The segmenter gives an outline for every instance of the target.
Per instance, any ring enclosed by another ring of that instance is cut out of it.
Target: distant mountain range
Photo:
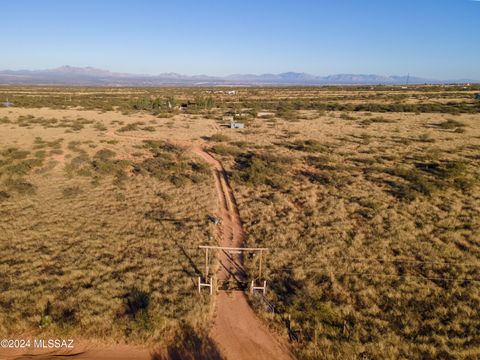
[[[175,73],[163,73],[156,75],[119,73],[88,67],[81,67],[63,66],[55,69],[39,70],[0,70],[0,84],[35,85],[68,85],[101,86],[204,86],[231,85],[244,85],[248,86],[257,85],[373,85],[381,84],[388,85],[420,84],[462,83],[475,83],[480,82],[468,79],[446,80],[438,80],[409,76],[385,76],[370,74],[340,74],[324,76],[317,76],[305,73],[291,72],[276,74],[235,74],[223,77],[203,75],[196,75],[192,76]]]

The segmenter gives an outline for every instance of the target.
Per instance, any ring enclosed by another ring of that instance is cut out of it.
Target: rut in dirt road
[[[211,338],[215,341],[223,356],[228,360],[293,360],[292,356],[288,349],[275,334],[271,333],[265,325],[255,314],[248,304],[245,294],[240,291],[226,292],[221,290],[216,298],[216,307],[214,321],[210,334]],[[221,246],[236,247],[243,247],[245,236],[235,198],[224,169],[219,161],[199,147],[193,147],[193,151],[211,165],[214,173],[215,185],[219,199],[219,215],[222,220],[221,227]],[[234,258],[225,252],[220,252],[219,259],[221,264],[217,276],[219,281],[228,279],[233,276],[236,280],[245,280],[245,272],[243,268],[241,258]]]

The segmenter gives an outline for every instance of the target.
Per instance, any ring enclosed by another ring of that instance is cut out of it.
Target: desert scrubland
[[[480,354],[480,102],[474,99],[475,86],[345,87],[236,88],[231,95],[222,88],[105,88],[0,86],[0,100],[7,97],[15,106],[0,108],[0,335],[38,334],[55,336],[68,335],[95,342],[188,347],[201,344],[207,336],[214,304],[210,295],[196,293],[196,278],[201,275],[203,256],[197,245],[218,243],[219,233],[208,217],[216,214],[217,198],[210,166],[189,150],[198,145],[223,163],[233,190],[247,238],[244,245],[271,248],[266,260],[268,288],[266,302],[257,296],[249,296],[252,306],[271,328],[286,340],[299,359],[414,358],[476,359]],[[258,258],[245,257],[249,278],[255,278]],[[225,128],[226,115],[246,124],[244,129]]]

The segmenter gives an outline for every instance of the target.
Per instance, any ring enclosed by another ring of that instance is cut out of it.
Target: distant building
[[[480,100],[480,93],[476,93],[478,94],[475,94],[475,98],[476,100]]]
[[[235,117],[231,115],[227,115],[229,116],[223,116],[223,121],[227,122],[227,124],[223,126],[227,126],[229,128],[235,129],[236,128],[245,128],[245,124],[243,123],[235,122]]]
[[[243,123],[234,122],[230,122],[229,127],[232,128],[244,128],[245,126],[245,124]]]
[[[227,94],[230,95],[235,95],[236,93],[236,91],[234,90],[231,90],[227,91]]]

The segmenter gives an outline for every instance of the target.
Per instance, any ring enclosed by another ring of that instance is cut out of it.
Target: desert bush
[[[100,122],[96,122],[94,126],[95,129],[99,131],[106,131],[107,129],[107,127],[103,124]]]
[[[424,133],[425,134],[420,134],[418,138],[418,141],[426,143],[432,143],[436,141],[435,139],[431,137],[431,135]]]
[[[149,311],[148,310],[150,302],[150,295],[145,291],[139,289],[134,286],[125,296],[125,311],[128,315],[133,317],[137,316],[141,312]]]
[[[467,170],[467,166],[464,162],[448,161],[442,162],[432,162],[416,163],[414,168],[399,167],[387,170],[387,173],[402,178],[408,182],[403,184],[395,183],[391,183],[396,189],[395,194],[401,198],[408,200],[412,200],[416,198],[420,195],[431,196],[440,190],[450,188],[456,188],[463,191],[467,191],[473,187],[476,182],[475,178],[468,175]]]
[[[326,147],[322,144],[319,141],[310,139],[311,140],[298,140],[292,143],[288,144],[287,143],[287,147],[295,150],[307,152],[322,152],[326,150]]]
[[[8,200],[10,198],[10,194],[8,192],[4,191],[0,191],[0,202],[2,202]]]
[[[149,149],[154,157],[146,159],[143,162],[133,165],[133,169],[134,173],[148,175],[152,176],[161,181],[168,181],[177,187],[182,187],[191,182],[196,183],[200,183],[206,180],[210,175],[209,167],[205,163],[191,162],[184,154],[184,149],[176,145],[161,141],[145,141],[144,146]]]
[[[360,124],[365,125],[369,125],[373,123],[395,123],[395,121],[390,119],[388,119],[382,116],[377,116],[379,117],[372,117],[361,121]]]
[[[109,160],[115,157],[116,155],[117,154],[113,151],[109,149],[101,149],[95,154],[94,158],[104,161]]]
[[[356,118],[346,113],[343,113],[338,117],[344,120],[356,120]]]
[[[170,143],[164,141],[152,140],[145,140],[144,143],[144,147],[148,149],[155,155],[163,153],[163,152],[172,153],[179,155],[183,154],[185,150],[180,146]]]
[[[251,145],[252,144],[246,141],[234,141],[230,143],[232,144],[230,145],[233,145],[237,147],[242,149],[246,149],[247,147]]]
[[[205,138],[209,141],[218,142],[226,142],[230,140],[230,138],[226,135],[221,133],[217,133]]]
[[[29,151],[16,148],[11,147],[13,148],[8,148],[4,150],[0,153],[1,156],[10,160],[16,160],[25,159],[30,153]]]
[[[47,154],[45,150],[39,150],[35,152],[34,155],[36,158],[43,159],[45,158]]]
[[[131,162],[124,160],[114,160],[110,159],[106,160],[100,159],[94,159],[91,163],[91,167],[94,173],[100,175],[114,175],[118,178],[123,178],[124,174],[123,173],[125,168],[129,166]]]
[[[210,166],[206,163],[196,162],[191,162],[190,164],[193,171],[203,174],[210,174],[211,168],[210,170]]]
[[[81,142],[79,141],[70,141],[67,146],[68,149],[75,152],[83,152],[85,151],[80,148]]]
[[[74,197],[82,193],[82,189],[78,186],[71,186],[63,188],[62,192],[64,197]]]
[[[5,186],[6,186],[8,190],[17,192],[18,193],[24,195],[31,195],[35,193],[36,189],[34,185],[23,178],[10,178],[5,181]]]
[[[75,157],[65,166],[65,170],[68,176],[72,177],[73,175],[86,176],[88,177],[93,176],[93,177],[97,183],[102,176],[115,176],[115,180],[114,184],[119,185],[126,176],[125,169],[130,165],[129,161],[114,158],[116,154],[115,152],[109,149],[102,149],[96,152],[92,159],[90,158],[86,152],[80,149],[76,151],[80,154]]]
[[[210,151],[216,154],[224,156],[236,156],[242,153],[242,150],[236,147],[223,144],[219,144],[212,146],[210,149]]]
[[[438,123],[435,125],[439,128],[447,130],[452,130],[465,127],[466,125],[463,123],[459,121],[453,119],[449,119],[445,121],[440,123]]]
[[[40,167],[43,163],[43,159],[39,158],[35,158],[31,159],[27,159],[16,162],[10,165],[5,166],[1,171],[0,169],[1,172],[10,176],[21,175],[25,175],[29,173],[32,169],[36,167]]]
[[[82,167],[88,166],[90,162],[90,158],[86,152],[84,151],[79,151],[79,155],[76,156],[72,158],[70,162],[66,164],[65,169],[67,173],[72,173],[73,171],[77,171],[81,170]]]
[[[284,165],[286,165],[291,161],[284,161],[288,159],[262,154],[246,153],[238,155],[235,159],[235,165],[232,178],[234,181],[252,186],[261,185],[267,185],[276,188],[284,187],[287,184],[286,177],[282,176],[285,171]]]
[[[295,110],[290,103],[282,103],[277,107],[276,112],[276,116],[285,120],[290,121],[296,121],[298,116],[297,112]]]
[[[143,122],[134,122],[121,127],[116,131],[122,132],[135,131],[136,131],[140,130],[139,126],[144,125],[146,124]]]

